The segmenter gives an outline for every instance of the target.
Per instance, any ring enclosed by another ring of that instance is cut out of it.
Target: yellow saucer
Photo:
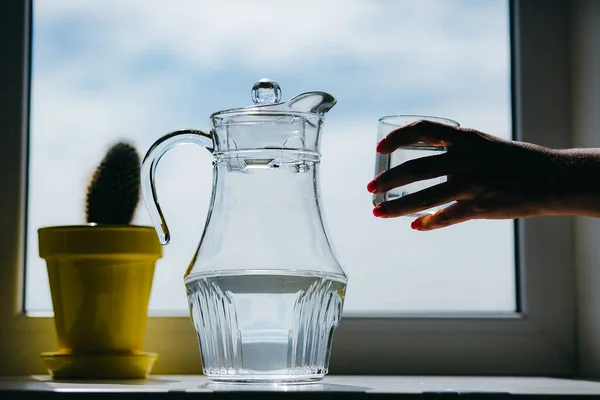
[[[119,354],[86,355],[64,354],[56,352],[46,352],[41,355],[51,375],[55,379],[145,379],[150,372],[159,355],[155,353]]]

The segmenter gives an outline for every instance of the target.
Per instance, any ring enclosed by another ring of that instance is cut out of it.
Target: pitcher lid
[[[337,100],[331,95],[327,93],[319,91],[307,92],[300,94],[286,101],[280,101],[282,92],[278,83],[270,79],[262,78],[253,85],[251,92],[251,97],[254,104],[249,106],[219,111],[212,114],[211,119],[221,116],[234,114],[251,116],[256,114],[262,116],[273,114],[273,116],[284,114],[308,114],[322,116],[336,104]]]

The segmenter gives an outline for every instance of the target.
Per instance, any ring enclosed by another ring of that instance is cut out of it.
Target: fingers
[[[456,139],[456,135],[460,128],[447,125],[437,122],[422,120],[400,128],[391,132],[381,141],[377,147],[378,152],[384,154],[389,154],[399,147],[412,145],[421,142],[434,146],[445,146],[452,143]]]
[[[450,226],[476,218],[475,208],[467,201],[460,201],[432,214],[421,217],[413,222],[411,226],[420,231],[428,231]]]
[[[449,174],[453,172],[452,164],[448,154],[443,154],[410,160],[384,172],[375,178],[373,182],[369,183],[367,187],[370,192],[375,193],[382,193],[394,188],[422,180],[430,179]]]
[[[468,192],[454,182],[448,181],[402,197],[398,199],[381,203],[373,210],[374,215],[378,217],[385,217],[390,218],[420,212],[436,206],[442,205],[457,200],[466,198]]]

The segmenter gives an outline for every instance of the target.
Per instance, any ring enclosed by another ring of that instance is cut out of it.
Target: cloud
[[[493,98],[489,88],[492,81],[502,84],[509,71],[507,4],[504,0],[481,3],[473,0],[449,1],[442,0],[412,1],[370,1],[352,0],[320,2],[316,0],[299,2],[257,1],[204,2],[179,0],[167,3],[160,1],[54,1],[36,2],[36,15],[40,15],[40,47],[55,49],[64,64],[77,66],[97,77],[108,68],[112,82],[131,84],[131,71],[143,74],[156,66],[156,61],[204,76],[231,69],[261,77],[264,73],[299,78],[305,91],[309,83],[321,88],[330,87],[340,96],[357,91],[401,98],[414,98],[417,93],[455,99],[463,95]],[[331,76],[344,75],[343,85],[327,84]],[[221,84],[227,88],[231,79],[223,79]],[[137,62],[146,58],[155,62]],[[495,91],[507,88],[492,86]]]
[[[49,308],[50,302],[43,263],[37,255],[36,229],[40,226],[83,222],[83,200],[88,177],[108,146],[122,137],[134,142],[142,153],[162,134],[185,127],[208,128],[208,116],[217,109],[248,105],[250,86],[263,75],[277,77],[287,98],[306,90],[330,90],[340,101],[326,119],[323,141],[322,188],[327,223],[341,260],[351,278],[346,310],[510,309],[514,303],[512,234],[510,222],[478,222],[425,236],[409,232],[406,220],[380,221],[371,217],[370,196],[363,187],[373,175],[377,117],[389,113],[426,113],[454,118],[463,124],[506,137],[510,134],[506,2],[449,1],[361,1],[357,0],[285,2],[265,1],[85,1],[47,0],[35,2],[31,141],[29,235],[27,280],[29,308]],[[150,308],[180,310],[187,308],[182,278],[200,237],[208,207],[211,176],[210,155],[198,148],[176,148],[163,159],[157,177],[158,192],[174,237],[157,271]],[[151,223],[142,203],[135,223]]]
[[[204,68],[220,68],[228,62],[251,58],[250,63],[243,67],[302,67],[323,57],[353,59],[360,63],[369,63],[380,58],[422,54],[435,47],[437,55],[445,55],[449,61],[466,56],[477,59],[469,49],[484,43],[487,47],[498,48],[506,45],[502,30],[497,29],[506,19],[490,18],[489,14],[506,8],[506,1],[486,2],[484,7],[476,1],[378,1],[342,0],[323,2],[316,0],[298,2],[256,1],[199,2],[192,0],[162,1],[158,0],[102,1],[52,1],[36,2],[36,15],[44,16],[39,25],[41,29],[75,21],[87,28],[87,32],[79,32],[81,41],[92,40],[104,49],[126,54],[160,51],[192,62]],[[503,54],[484,58],[490,68],[497,68]]]

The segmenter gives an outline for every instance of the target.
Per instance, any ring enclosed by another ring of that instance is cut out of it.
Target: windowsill
[[[197,397],[202,394],[209,395],[216,392],[237,392],[247,398],[248,391],[260,393],[260,397],[264,398],[267,392],[306,392],[315,395],[354,394],[366,394],[372,396],[391,394],[409,397],[430,393],[443,394],[488,394],[509,395],[513,399],[514,395],[529,396],[543,395],[564,396],[587,395],[600,395],[600,382],[570,379],[531,377],[405,376],[327,376],[321,384],[296,385],[284,386],[211,384],[205,376],[189,375],[155,375],[146,380],[122,381],[97,381],[93,382],[77,381],[54,381],[47,376],[13,377],[0,378],[0,397],[6,400],[11,393],[18,396],[24,392],[48,393],[54,396],[64,393],[71,396],[77,393],[84,395],[92,393],[105,394],[143,393],[149,395],[185,395],[192,394]]]

